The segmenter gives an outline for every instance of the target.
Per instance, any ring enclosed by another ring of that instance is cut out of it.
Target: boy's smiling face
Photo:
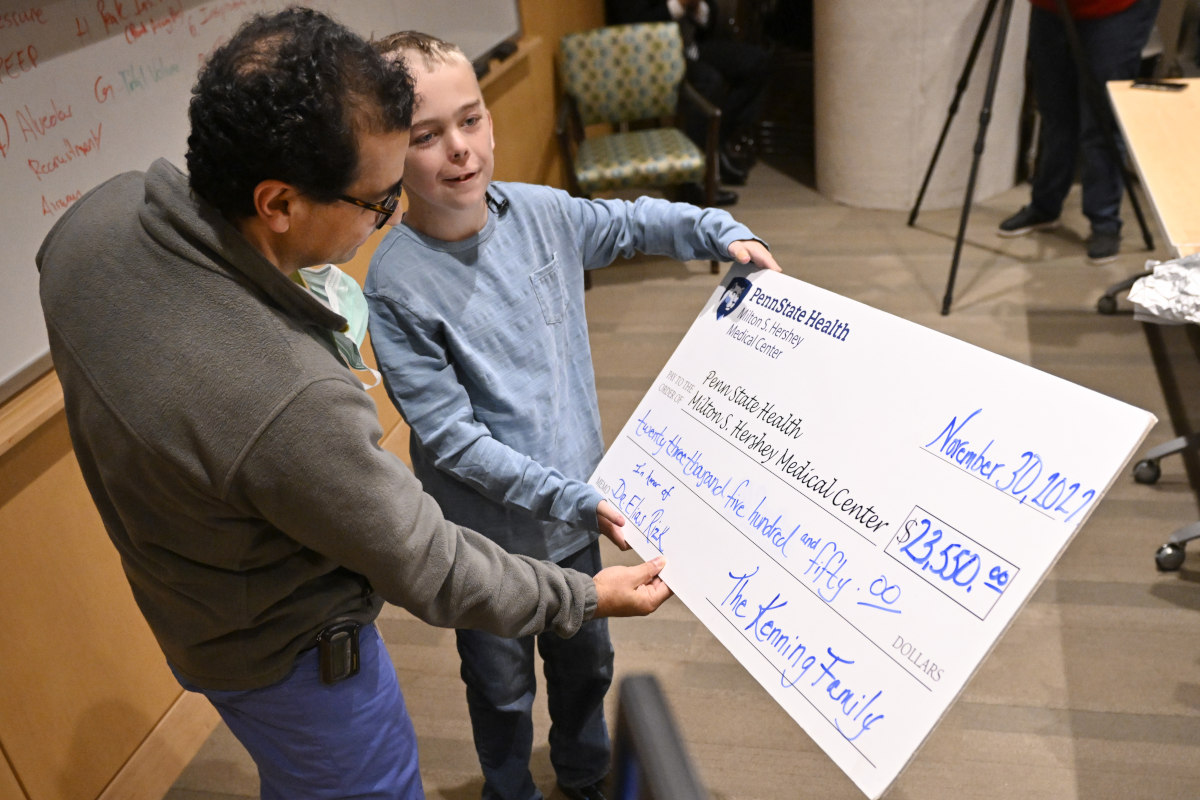
[[[404,190],[410,198],[405,223],[426,234],[444,240],[458,240],[479,232],[486,220],[485,192],[491,180],[494,166],[492,124],[472,67],[466,61],[452,60],[427,70],[419,54],[406,59],[416,85],[416,99],[408,153],[405,161]]]

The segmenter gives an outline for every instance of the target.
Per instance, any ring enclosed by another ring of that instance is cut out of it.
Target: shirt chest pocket
[[[533,291],[537,299],[546,324],[553,325],[561,323],[565,315],[566,295],[564,283],[555,256],[549,263],[532,273],[530,277]]]

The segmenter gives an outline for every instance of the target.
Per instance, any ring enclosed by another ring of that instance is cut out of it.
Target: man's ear
[[[253,197],[256,214],[271,231],[279,234],[286,233],[292,225],[294,213],[298,210],[297,203],[301,195],[292,185],[273,179],[266,179],[257,184],[253,193]]]

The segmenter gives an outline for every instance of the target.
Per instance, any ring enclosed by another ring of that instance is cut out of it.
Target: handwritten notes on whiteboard
[[[869,797],[879,797],[898,775],[1101,498],[1156,419],[1150,413],[777,273],[735,267],[711,298],[593,475],[592,482],[628,517],[627,537],[642,557],[668,556],[664,579],[725,646]]]
[[[34,254],[48,230],[85,191],[123,171],[145,169],[160,156],[183,168],[188,129],[187,110],[192,85],[205,58],[253,14],[276,11],[292,4],[289,0],[30,0],[0,3],[0,195],[0,223],[4,247],[0,257],[0,403],[49,368],[49,348],[39,302]],[[459,44],[472,59],[520,30],[517,0],[354,0],[308,0],[302,4],[329,13],[365,37],[409,29],[423,30]]]

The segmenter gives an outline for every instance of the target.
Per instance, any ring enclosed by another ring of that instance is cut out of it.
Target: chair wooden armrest
[[[684,102],[693,103],[698,110],[710,119],[714,118],[719,119],[721,113],[719,108],[699,92],[690,82],[685,79],[680,84],[680,101],[681,107]]]
[[[706,117],[705,152],[705,188],[706,200],[710,205],[715,201],[719,176],[719,165],[718,154],[721,110],[706,98],[686,79],[681,82],[679,100],[681,120],[684,103],[691,103]]]
[[[582,127],[574,100],[570,95],[564,93],[561,97],[556,117],[555,132],[565,169],[569,192],[576,196],[583,196],[575,173],[574,162],[574,149],[583,137]]]

